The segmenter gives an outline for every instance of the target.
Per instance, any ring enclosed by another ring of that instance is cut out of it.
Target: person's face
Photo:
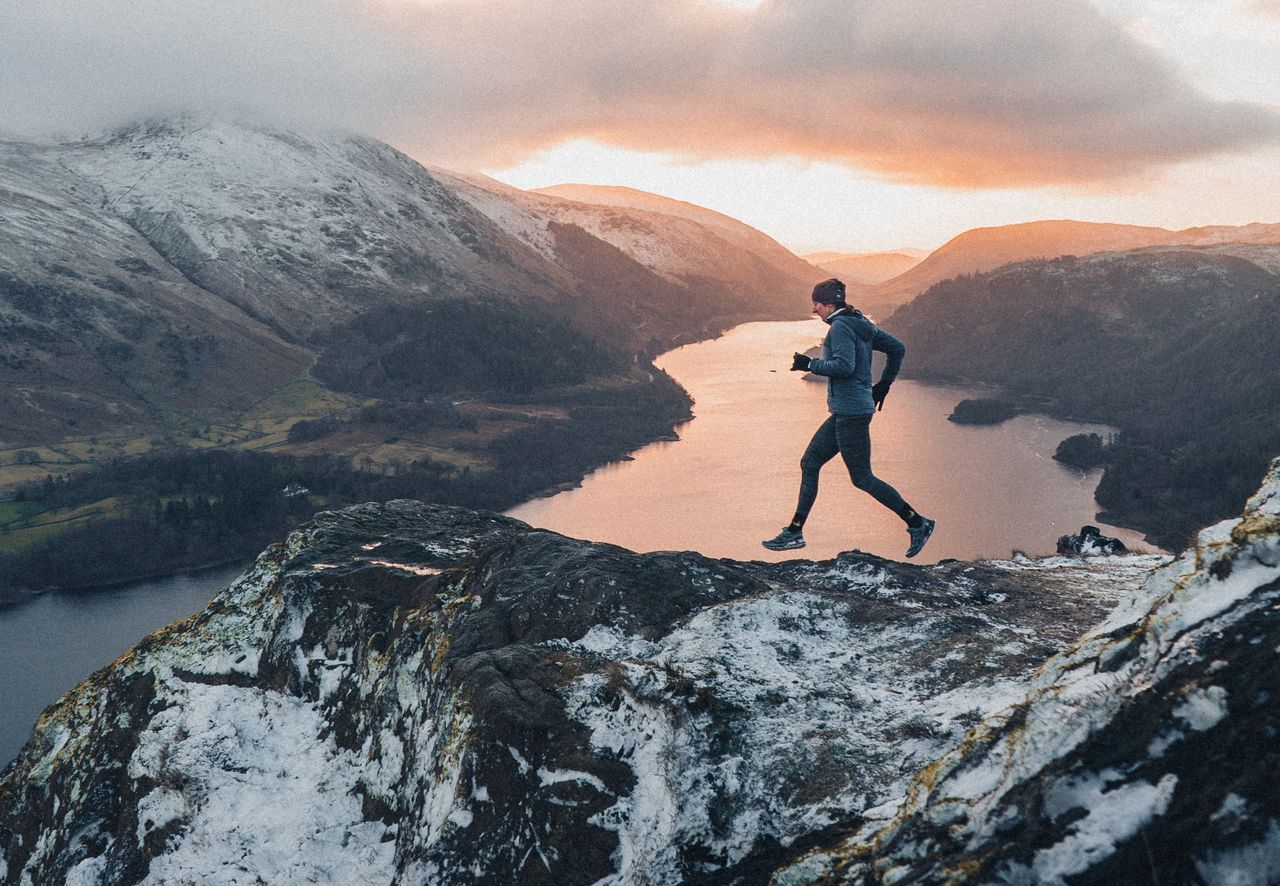
[[[836,309],[837,305],[818,302],[812,302],[812,313],[815,314],[825,321]]]

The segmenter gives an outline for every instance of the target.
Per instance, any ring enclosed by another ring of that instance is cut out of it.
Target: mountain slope
[[[456,197],[415,161],[376,140],[341,134],[309,135],[217,120],[175,120],[141,125],[61,149],[58,160],[99,192],[104,209],[128,222],[191,280],[300,340],[376,304],[470,293],[507,291],[517,277],[532,277],[520,291],[523,298],[548,298],[556,277],[530,251]]]
[[[901,252],[851,253],[825,252],[806,255],[806,260],[821,267],[848,284],[868,285],[877,284],[901,275],[920,263],[920,258]]]
[[[243,311],[187,279],[128,224],[101,209],[99,193],[61,163],[58,152],[15,143],[0,144],[0,350],[0,448],[75,435],[145,430],[157,426],[166,414],[243,408],[303,372],[311,358]]]
[[[1110,522],[1146,529],[1162,547],[1180,547],[1198,527],[1238,510],[1266,461],[1280,449],[1280,423],[1275,422],[1280,376],[1280,276],[1237,254],[1276,260],[1280,247],[1228,246],[1181,250],[1157,249],[1012,264],[990,273],[940,283],[897,312],[888,327],[908,344],[907,373],[995,384],[1042,410],[1118,425],[1123,431],[1120,444],[1112,448],[1098,496]]]
[[[758,230],[722,214],[699,206],[623,187],[568,185],[523,192],[482,177],[467,177],[468,184],[519,203],[542,217],[573,225],[610,244],[657,275],[688,290],[693,298],[751,312],[756,319],[803,317],[808,290],[823,273]]]
[[[532,192],[576,203],[636,210],[642,212],[682,218],[714,231],[723,239],[758,256],[787,275],[801,280],[808,279],[814,272],[808,262],[792,253],[764,233],[729,216],[697,205],[625,187],[568,184],[536,189]]]
[[[1160,245],[1207,245],[1219,242],[1280,244],[1280,224],[1233,227],[1223,226],[1172,231],[1161,228],[1061,220],[972,229],[961,234],[946,243],[906,273],[866,290],[859,296],[886,316],[894,308],[909,301],[936,283],[961,275],[979,273],[1016,261],[1072,255],[1081,256],[1100,252],[1121,251]]]

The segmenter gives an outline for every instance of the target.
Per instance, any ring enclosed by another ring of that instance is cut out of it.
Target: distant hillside
[[[60,154],[20,143],[0,144],[0,448],[106,433],[142,434],[163,425],[173,416],[200,411],[243,410],[304,372],[311,359],[304,349],[287,341],[245,309],[202,288],[160,254],[137,229],[102,207],[105,198],[96,184],[67,169]]]
[[[539,211],[577,225],[622,250],[637,261],[659,273],[690,284],[711,280],[726,282],[742,298],[750,298],[770,308],[780,300],[790,306],[798,293],[802,301],[810,286],[825,276],[824,271],[799,257],[762,232],[724,214],[694,204],[623,187],[568,184],[526,192],[531,205]],[[803,304],[794,311],[797,316],[805,313]]]
[[[1160,544],[1176,548],[1198,528],[1237,511],[1270,457],[1280,454],[1280,278],[1264,267],[1280,261],[1280,247],[1247,247],[1258,261],[1238,258],[1239,246],[1176,250],[1160,249],[1016,263],[995,271],[940,283],[894,314],[889,327],[909,344],[906,371],[917,376],[977,381],[998,385],[1049,412],[1110,423],[1122,429],[1120,440],[1107,451],[1107,470],[1097,495],[1110,520],[1145,530]]]
[[[918,264],[922,258],[901,252],[855,253],[822,252],[803,256],[806,260],[821,267],[848,284],[877,284],[902,274]]]
[[[981,228],[966,231],[946,243],[904,274],[874,286],[859,295],[870,311],[883,317],[938,282],[958,276],[991,270],[1011,262],[1068,255],[1082,256],[1101,252],[1120,251],[1154,246],[1201,245],[1229,242],[1264,244],[1280,244],[1280,224],[1257,224],[1238,227],[1221,226],[1173,231],[1162,228],[1059,220]]]

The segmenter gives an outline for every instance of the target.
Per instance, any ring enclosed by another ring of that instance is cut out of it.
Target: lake
[[[788,370],[792,353],[819,344],[827,328],[816,318],[810,321],[745,324],[718,339],[683,347],[658,357],[657,364],[684,385],[695,401],[695,419],[680,427],[678,442],[658,442],[633,453],[633,460],[609,465],[590,474],[578,488],[516,506],[508,515],[568,535],[610,542],[638,551],[692,549],[711,556],[741,559],[828,558],[851,548],[901,560],[909,541],[901,520],[852,485],[838,456],[823,471],[818,498],[805,529],[807,548],[775,554],[758,545],[788,522],[795,506],[799,480],[799,460],[814,430],[826,418],[826,380],[807,380]],[[963,426],[946,420],[959,400],[984,396],[980,391],[899,380],[872,424],[873,470],[922,513],[938,520],[938,528],[918,562],[1007,557],[1016,549],[1033,554],[1053,554],[1057,538],[1090,522],[1131,545],[1142,545],[1140,534],[1099,524],[1093,494],[1101,472],[1072,469],[1051,460],[1059,442],[1074,433],[1108,433],[1109,428],[1025,415],[996,426]]]
[[[77,594],[48,594],[0,610],[0,768],[18,753],[42,710],[101,666],[107,665],[153,630],[202,610],[210,598],[242,573],[245,565],[193,572],[102,591]]]
[[[798,461],[814,429],[825,417],[825,385],[787,371],[792,353],[818,343],[826,327],[817,321],[747,324],[713,341],[682,347],[657,361],[695,397],[695,419],[679,428],[680,441],[655,443],[636,452],[633,459],[605,467],[586,477],[580,487],[516,507],[508,513],[532,524],[574,536],[615,543],[638,551],[694,549],[712,556],[742,559],[825,558],[852,548],[901,559],[908,540],[899,520],[851,485],[838,457],[824,471],[820,493],[806,529],[807,549],[778,554],[759,547],[759,540],[777,533],[793,512],[799,475]],[[1005,557],[1013,550],[1051,554],[1058,536],[1095,521],[1093,493],[1099,474],[1066,468],[1050,459],[1058,443],[1069,435],[1108,429],[1027,415],[990,427],[960,426],[945,420],[957,402],[979,392],[901,381],[895,384],[884,409],[872,422],[873,468],[922,512],[939,520],[937,532],[919,559]],[[151,631],[202,609],[210,597],[239,575],[243,567],[226,567],[88,594],[50,594],[0,611],[0,766],[16,755],[42,709],[95,670],[109,663]],[[1104,526],[1103,531],[1140,544],[1137,534]]]

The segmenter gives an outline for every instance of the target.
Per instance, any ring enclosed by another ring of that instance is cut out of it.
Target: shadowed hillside
[[[1203,250],[1148,251],[1018,263],[993,272],[945,281],[901,308],[886,325],[909,344],[908,371],[918,376],[984,382],[1002,387],[1042,411],[1117,425],[1123,432],[1106,453],[1106,472],[1097,494],[1110,522],[1142,529],[1161,545],[1176,548],[1197,528],[1239,510],[1255,479],[1280,446],[1280,277],[1245,259]]]

